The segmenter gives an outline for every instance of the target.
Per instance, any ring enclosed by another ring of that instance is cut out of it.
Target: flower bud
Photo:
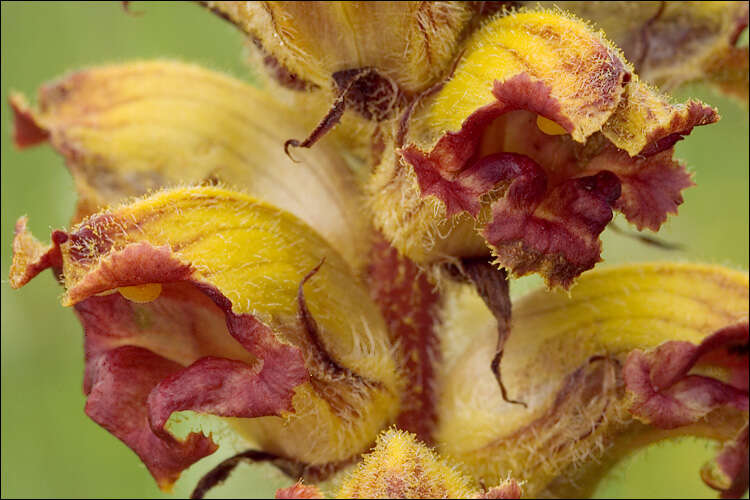
[[[390,430],[380,435],[373,451],[364,456],[360,464],[343,483],[336,496],[340,498],[520,498],[521,491],[516,481],[508,480],[497,486],[483,492],[479,491],[470,478],[465,477],[451,464],[417,441],[413,435],[402,431]]]

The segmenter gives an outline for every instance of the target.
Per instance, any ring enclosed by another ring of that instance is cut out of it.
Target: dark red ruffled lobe
[[[748,450],[750,449],[750,444],[748,434],[748,425],[746,424],[735,439],[726,443],[713,462],[706,465],[701,472],[702,478],[706,484],[715,489],[721,491],[721,498],[740,498],[747,492],[750,482]]]
[[[569,287],[576,276],[595,265],[600,260],[601,246],[598,236],[612,219],[612,205],[620,194],[620,185],[616,176],[607,170],[595,175],[572,179],[557,186],[533,202],[522,192],[512,192],[513,185],[506,196],[492,205],[492,219],[482,231],[482,235],[493,247],[500,263],[521,275],[540,270],[547,276],[550,283]]]
[[[647,157],[639,156],[632,158],[622,151],[610,147],[592,162],[589,169],[607,168],[616,174],[621,184],[621,194],[614,204],[614,208],[624,214],[628,221],[641,230],[646,228],[656,232],[666,220],[669,214],[677,214],[677,209],[683,202],[682,190],[694,186],[690,173],[686,170],[685,165],[673,159],[671,149]]]
[[[116,294],[89,298],[74,306],[85,330],[86,366],[84,389],[88,395],[87,414],[133,449],[147,466],[161,487],[168,487],[185,467],[217,449],[210,439],[197,434],[190,438],[192,449],[179,446],[164,426],[174,411],[190,410],[219,416],[251,418],[293,411],[292,400],[294,388],[307,380],[308,376],[302,355],[297,348],[276,342],[271,331],[252,317],[224,312],[193,285],[185,282],[164,286],[160,299],[146,304],[135,304]],[[103,361],[122,349],[137,349],[137,359],[155,360],[148,379],[142,381],[138,362],[113,364]],[[124,344],[141,344],[169,355],[178,361],[169,360],[147,349]],[[204,355],[212,353],[235,357],[230,359]],[[123,405],[116,413],[109,410]],[[197,445],[200,439],[210,444]],[[116,373],[110,373],[113,366],[118,369]],[[214,337],[225,334],[225,339]]]
[[[281,344],[273,338],[273,332],[250,315],[235,315],[227,310],[227,323],[230,333],[250,352],[263,362],[259,370],[256,362],[252,367],[245,362],[213,357],[203,357],[188,367],[162,380],[149,396],[148,401],[152,426],[157,433],[168,434],[162,430],[170,415],[176,411],[189,410],[221,416],[247,418],[275,415],[294,410],[292,403],[293,388],[307,381],[308,375],[302,354],[297,348]]]
[[[748,324],[744,323],[725,328],[708,337],[697,346],[688,342],[673,341],[667,342],[647,353],[637,349],[628,356],[623,370],[623,374],[627,389],[633,396],[633,402],[629,411],[640,419],[655,426],[668,429],[683,426],[695,422],[713,410],[727,405],[741,411],[748,411]],[[719,367],[728,372],[727,381],[703,375],[693,374],[690,371],[708,366]]]
[[[684,426],[697,422],[712,411],[722,408],[731,408],[747,414],[749,408],[748,397],[748,323],[740,323],[720,330],[705,339],[699,345],[676,341],[667,342],[647,353],[636,349],[628,356],[623,371],[626,388],[633,398],[630,410],[638,419],[657,427],[668,429]],[[722,498],[738,498],[748,490],[748,427],[747,422],[736,438],[728,441],[714,460],[702,469],[702,477],[709,486],[722,492]],[[713,373],[721,373],[720,378],[698,374],[704,370]]]
[[[169,487],[179,476],[182,471],[198,460],[214,452],[218,448],[211,440],[197,433],[191,433],[182,443],[169,435],[157,436],[149,426],[147,398],[152,389],[164,378],[180,370],[180,365],[139,347],[123,346],[107,352],[87,363],[87,378],[91,384],[85,409],[87,415],[122,441],[137,453],[161,487]]]

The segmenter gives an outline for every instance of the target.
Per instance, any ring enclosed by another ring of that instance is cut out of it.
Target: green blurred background
[[[9,90],[21,91],[34,98],[37,86],[68,71],[90,65],[140,58],[168,57],[201,64],[250,81],[253,73],[243,63],[243,39],[235,29],[191,3],[135,2],[130,9],[139,15],[127,15],[119,2],[2,2],[2,249],[2,460],[1,491],[2,497],[123,497],[164,498],[135,454],[85,416],[82,388],[82,333],[72,311],[59,306],[60,288],[48,271],[19,291],[10,290],[7,279],[14,222],[19,215],[29,215],[32,232],[45,241],[51,228],[64,228],[72,215],[75,198],[72,182],[61,159],[47,145],[20,152],[11,144],[12,120],[6,101]],[[687,160],[699,186],[685,192],[686,203],[660,233],[662,239],[683,244],[684,250],[667,252],[609,231],[604,235],[606,263],[653,260],[700,260],[748,270],[748,115],[745,109],[705,88],[694,87],[681,92],[679,98],[698,97],[718,107],[723,117],[719,124],[698,129],[677,147],[677,156]],[[699,481],[698,468],[713,454],[714,444],[693,440],[654,446],[623,462],[599,488],[598,497],[712,497],[716,495]],[[241,466],[228,482],[208,496],[267,497],[288,481],[266,466]],[[175,487],[177,496],[187,496],[200,474],[217,461],[215,457],[189,470]],[[520,288],[536,283],[527,280]],[[621,217],[618,225],[627,227]]]

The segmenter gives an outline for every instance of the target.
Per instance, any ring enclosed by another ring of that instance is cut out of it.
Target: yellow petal
[[[42,88],[39,98],[39,111],[20,115],[21,125],[31,120],[49,134],[50,143],[64,155],[79,192],[78,220],[102,208],[162,187],[189,184],[224,184],[251,194],[299,217],[331,242],[349,262],[359,266],[366,251],[367,222],[362,217],[359,191],[352,174],[338,154],[323,143],[313,151],[295,151],[296,164],[283,151],[284,140],[307,133],[291,111],[273,102],[272,98],[259,90],[229,77],[191,65],[164,61],[108,66],[80,71]],[[15,95],[12,101],[19,110],[24,110],[23,99]]]
[[[473,293],[457,297],[445,313],[449,323],[443,344],[446,348],[439,378],[443,391],[439,404],[439,426],[436,436],[440,451],[462,462],[467,473],[490,484],[512,473],[515,479],[526,481],[525,494],[534,497],[545,493],[563,497],[589,495],[606,470],[628,452],[657,440],[688,434],[724,441],[731,440],[746,421],[748,413],[726,408],[709,413],[705,421],[671,430],[646,426],[628,412],[630,400],[623,385],[621,371],[629,353],[636,349],[649,350],[669,341],[684,341],[697,344],[722,327],[748,321],[748,275],[715,266],[665,263],[627,266],[586,273],[569,293],[538,291],[514,303],[511,334],[505,346],[501,368],[503,381],[513,399],[525,402],[529,407],[504,402],[489,365],[495,353],[496,327],[493,319]]]
[[[551,95],[559,104],[561,114],[570,121],[562,125],[579,143],[599,129],[616,107],[623,89],[622,85],[631,69],[613,46],[599,34],[593,31],[584,23],[552,11],[534,11],[517,13],[491,20],[469,38],[454,75],[438,93],[425,105],[430,109],[429,116],[422,118],[428,125],[428,130],[410,129],[410,134],[415,134],[413,142],[422,145],[431,144],[443,131],[458,131],[466,118],[480,108],[497,101],[491,90],[495,81],[503,82],[525,72],[549,87]]]

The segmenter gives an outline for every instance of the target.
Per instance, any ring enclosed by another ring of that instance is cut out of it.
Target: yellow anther
[[[548,135],[564,135],[568,133],[564,128],[557,123],[541,115],[537,115],[537,125],[540,130],[544,133]]]
[[[117,289],[121,295],[132,302],[141,303],[147,303],[156,299],[160,296],[162,289],[162,285],[159,283],[152,283],[143,285],[121,287]]]

